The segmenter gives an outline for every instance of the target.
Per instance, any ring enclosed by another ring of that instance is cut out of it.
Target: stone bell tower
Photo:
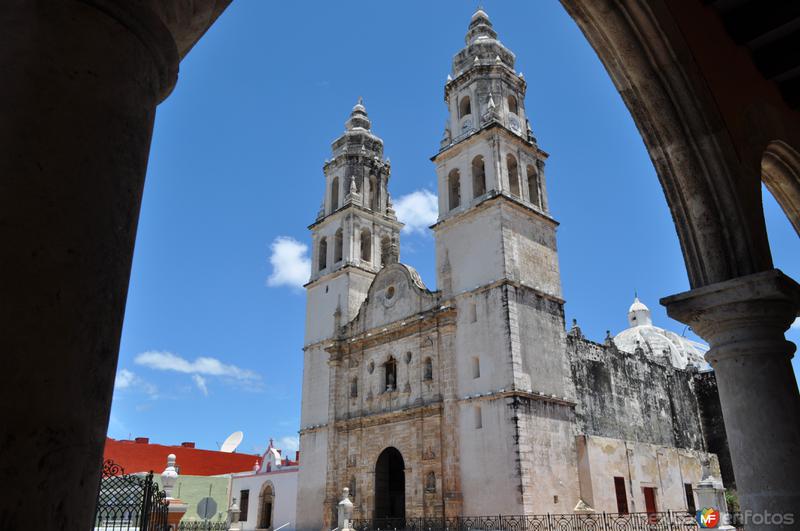
[[[330,394],[328,354],[324,347],[336,336],[339,327],[352,320],[363,302],[374,277],[383,266],[399,260],[399,233],[402,226],[393,211],[389,194],[390,161],[384,158],[383,141],[371,132],[371,123],[360,97],[345,125],[346,131],[332,143],[332,158],[324,163],[325,192],[317,218],[309,227],[312,234],[312,273],[307,288],[307,300],[300,440],[300,447],[303,463],[300,473],[298,492],[298,528],[319,528],[322,522],[304,522],[304,518],[318,519],[325,492]]]
[[[556,245],[556,222],[549,213],[544,174],[546,153],[539,148],[530,127],[525,106],[526,80],[515,69],[515,55],[501,43],[486,12],[481,9],[473,13],[465,39],[466,46],[455,55],[444,93],[448,116],[439,152],[432,159],[436,165],[439,195],[439,218],[434,227],[437,258],[437,283],[445,300],[451,300],[458,312],[455,350],[458,394],[468,398],[461,403],[461,463],[473,463],[461,470],[464,502],[474,514],[570,512],[577,500],[573,411],[569,408],[575,394],[565,349],[562,291]],[[498,462],[481,463],[481,448],[493,447],[495,439],[500,442]],[[494,494],[485,498],[476,489],[480,486]]]

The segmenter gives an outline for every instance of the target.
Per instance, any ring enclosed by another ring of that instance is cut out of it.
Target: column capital
[[[232,0],[192,0],[179,2],[174,0],[79,0],[115,20],[134,35],[143,44],[153,57],[159,75],[159,102],[167,98],[173,89],[177,81],[180,60],[184,57],[217,19]]]
[[[790,358],[796,347],[784,339],[784,334],[795,318],[800,308],[800,285],[777,268],[705,286],[661,299],[660,303],[666,307],[669,316],[692,327],[695,332],[709,342],[711,348],[706,359],[713,365],[720,359],[748,355],[786,353]]]

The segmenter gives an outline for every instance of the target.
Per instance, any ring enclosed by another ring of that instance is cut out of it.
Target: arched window
[[[473,199],[486,193],[485,174],[485,166],[483,157],[479,155],[474,158],[472,164]]]
[[[391,250],[391,240],[389,236],[384,236],[381,240],[381,268],[387,265],[389,261],[389,257]]]
[[[334,246],[334,263],[338,263],[342,260],[343,248],[343,234],[341,228],[336,231],[335,235]]]
[[[518,114],[518,105],[516,97],[513,95],[509,95],[507,99],[509,113],[510,112],[514,114]]]
[[[327,266],[327,240],[324,236],[319,242],[318,253],[318,268],[320,271],[325,269]]]
[[[471,114],[471,104],[469,96],[465,96],[460,100],[459,107],[459,118],[462,118],[467,115]]]
[[[355,377],[351,380],[350,391],[350,397],[355,399],[358,395],[358,379],[359,378]]]
[[[527,178],[530,201],[533,204],[540,207],[541,205],[538,174],[536,170],[532,165],[528,165],[526,169],[527,173]]]
[[[449,174],[448,178],[449,200],[449,209],[452,210],[456,208],[460,205],[461,196],[460,189],[460,173],[458,169],[453,169]]]
[[[372,239],[370,231],[367,229],[361,230],[360,241],[360,256],[362,261],[371,262],[372,254],[371,247],[371,243]]]
[[[265,529],[272,527],[272,521],[274,501],[275,495],[273,487],[271,483],[267,481],[262,487],[259,499],[259,507],[258,528]]]
[[[334,177],[331,183],[331,211],[337,210],[339,206],[339,177]]]
[[[369,179],[369,197],[368,204],[370,208],[374,210],[378,210],[379,194],[378,183],[376,178],[373,174]]]
[[[520,197],[520,187],[518,166],[516,158],[512,154],[508,154],[506,158],[507,162],[507,167],[510,190],[511,195],[518,198]]]
[[[384,375],[385,391],[387,392],[394,391],[397,386],[397,364],[394,358],[390,357],[384,364]]]
[[[425,490],[428,492],[436,492],[436,478],[435,473],[432,471],[426,475]]]
[[[433,379],[432,377],[433,371],[432,359],[429,357],[425,359],[424,364],[423,379],[429,381]]]

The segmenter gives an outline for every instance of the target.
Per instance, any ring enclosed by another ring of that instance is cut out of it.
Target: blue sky
[[[165,445],[195,440],[200,448],[213,448],[235,429],[246,433],[239,451],[261,451],[271,436],[285,449],[295,449],[299,424],[305,296],[301,288],[306,266],[307,225],[314,221],[323,193],[322,165],[358,97],[363,96],[375,133],[382,137],[393,166],[390,189],[398,210],[413,228],[401,236],[401,260],[416,267],[429,287],[435,288],[433,240],[425,225],[434,215],[430,193],[436,194],[434,168],[429,158],[437,150],[446,114],[442,91],[452,57],[461,47],[470,16],[477,4],[465,1],[409,2],[275,2],[236,0],[182,63],[178,87],[158,111],[138,232],[109,435],[118,438],[145,436]],[[667,318],[657,299],[689,288],[673,223],[649,157],[628,112],[594,52],[556,0],[530,2],[493,0],[484,3],[502,42],[517,54],[517,68],[528,80],[526,109],[541,147],[551,154],[545,171],[552,213],[561,223],[558,237],[567,319],[577,318],[586,335],[597,341],[626,327],[626,312],[635,291],[653,311],[655,324],[681,332],[684,326]],[[765,209],[775,266],[800,279],[798,239],[780,209],[767,192]],[[789,339],[800,340],[800,327],[791,328]]]

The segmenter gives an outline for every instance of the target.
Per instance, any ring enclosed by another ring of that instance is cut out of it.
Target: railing
[[[143,476],[125,475],[122,467],[110,460],[106,460],[103,465],[102,477],[97,497],[94,521],[94,531],[167,531],[168,504],[165,493],[159,489],[153,478],[152,472]]]
[[[178,529],[178,531],[228,531],[229,525],[226,521],[194,521],[180,522]]]
[[[467,516],[444,518],[402,518],[358,519],[352,520],[352,527],[357,531],[553,531],[682,531],[700,528],[694,516],[682,511],[678,512],[615,514],[607,513],[527,515]]]

